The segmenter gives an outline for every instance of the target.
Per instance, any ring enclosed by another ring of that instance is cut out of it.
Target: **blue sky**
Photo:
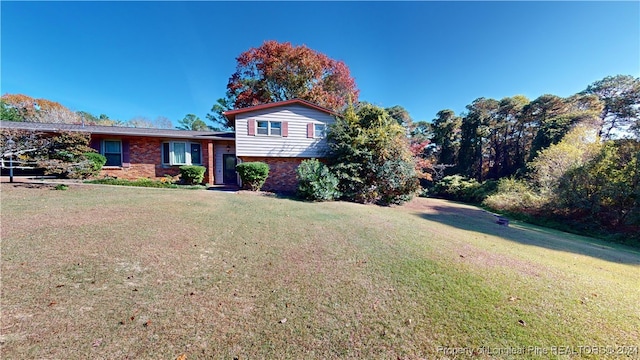
[[[385,107],[400,105],[406,108],[415,120],[431,120],[439,110],[449,108],[459,113],[477,97],[499,98],[521,94],[533,99],[545,93],[568,96],[584,89],[589,84],[606,76],[619,74],[640,75],[640,2],[134,2],[1,2],[1,93],[18,93],[59,102],[70,108],[125,121],[137,116],[153,119],[165,115],[175,124],[189,112],[204,118],[217,98],[224,97],[228,77],[235,71],[235,59],[239,54],[268,40],[304,45],[346,63],[360,90],[360,99]]]

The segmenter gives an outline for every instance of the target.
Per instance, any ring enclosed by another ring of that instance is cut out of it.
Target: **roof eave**
[[[300,99],[296,98],[297,99],[293,99],[270,103],[257,105],[249,107],[225,111],[223,114],[229,121],[234,121],[237,114],[267,109],[275,107],[278,107],[296,103],[315,109],[319,111],[327,113],[334,116],[340,117],[340,114],[332,110],[323,107],[305,100]]]

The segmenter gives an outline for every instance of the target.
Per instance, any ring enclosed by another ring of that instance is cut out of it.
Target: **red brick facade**
[[[264,157],[241,157],[242,162],[251,162],[258,161],[267,163],[270,168],[268,177],[262,189],[265,191],[291,192],[295,192],[297,187],[296,169],[305,158]]]
[[[126,146],[128,146],[129,162],[124,159],[122,167],[107,167],[102,170],[100,176],[111,176],[126,179],[133,180],[141,178],[162,178],[166,175],[175,176],[180,173],[179,166],[170,166],[162,164],[162,144],[165,139],[148,137],[120,137],[115,140],[121,140],[123,145],[123,154],[127,151]],[[202,165],[206,167],[204,183],[214,184],[214,179],[213,146],[212,141],[201,141],[202,157]],[[112,137],[101,138],[93,136],[91,141],[96,141],[104,139],[115,139]]]

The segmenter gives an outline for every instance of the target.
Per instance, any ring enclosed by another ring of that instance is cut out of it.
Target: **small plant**
[[[248,162],[244,163],[241,163],[236,166],[236,169],[241,179],[243,184],[243,188],[248,189],[254,191],[259,191],[264,184],[268,176],[269,172],[269,167],[267,163],[261,162]]]
[[[298,196],[306,200],[319,201],[329,201],[339,197],[340,193],[338,189],[339,180],[335,175],[331,173],[328,167],[316,159],[303,160],[297,169],[298,189]]]
[[[206,169],[204,166],[189,165],[185,165],[180,167],[180,172],[182,181],[186,184],[193,185],[202,183]]]
[[[56,190],[61,190],[63,191],[68,190],[69,186],[64,184],[58,184],[53,188]]]
[[[165,175],[160,181],[164,183],[171,184],[175,183],[176,181],[175,177],[170,175]]]

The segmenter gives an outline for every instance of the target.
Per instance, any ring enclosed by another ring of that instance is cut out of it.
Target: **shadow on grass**
[[[464,230],[472,231],[500,237],[521,244],[541,247],[553,250],[568,252],[593,257],[607,261],[640,266],[640,251],[623,245],[613,244],[596,239],[592,239],[584,237],[519,222],[513,222],[507,227],[496,224],[496,218],[493,214],[481,209],[465,205],[447,205],[443,202],[429,207],[428,211],[416,212],[416,215],[424,219],[441,223]]]
[[[20,183],[8,183],[7,185],[19,188],[40,189],[47,188],[51,189],[55,189],[55,188],[57,184],[53,183],[49,184],[43,183],[33,183],[24,182]]]

